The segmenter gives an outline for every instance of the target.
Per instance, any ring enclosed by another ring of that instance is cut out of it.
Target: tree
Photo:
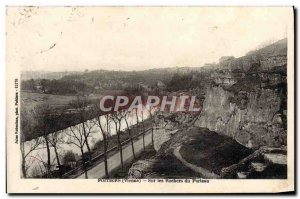
[[[39,165],[34,166],[31,171],[31,175],[32,177],[36,177],[40,176],[42,176],[40,175],[44,173],[43,169],[39,163],[37,164]]]
[[[155,115],[156,108],[154,107],[148,106],[150,107],[146,107],[146,111],[147,109],[149,114],[149,119],[151,123],[151,129],[152,133],[151,131],[152,135],[151,133],[152,146],[154,146],[154,138],[153,129],[155,125],[156,124],[154,115]]]
[[[87,117],[89,116],[89,114],[88,110],[86,110],[88,103],[87,104],[87,99],[85,96],[79,97],[81,96],[77,96],[77,99],[72,101],[70,104],[71,107],[75,108],[78,112],[80,121],[82,126],[83,134],[85,141],[85,142],[88,152],[89,159],[91,159],[91,150],[89,145],[88,136],[89,132],[88,134],[86,124],[88,123],[84,122],[91,118]]]
[[[38,150],[40,145],[41,145],[42,141],[40,137],[39,137],[28,142],[28,151],[25,150],[25,142],[21,135],[20,151],[21,149],[21,166],[23,178],[27,178],[27,171],[30,166],[31,165],[26,164],[26,158],[30,156],[30,155],[34,150]]]
[[[33,155],[35,156],[31,155],[29,156],[30,158],[35,160],[36,162],[37,160],[37,163],[40,169],[40,176],[37,172],[36,174],[37,169],[34,173],[33,171],[32,177],[45,176],[46,174],[46,177],[50,177],[49,172],[48,165],[47,161],[44,161],[42,157],[41,157],[38,152],[37,154]],[[54,162],[50,162],[50,165],[54,165]],[[55,161],[55,159],[52,160]],[[42,167],[41,165],[42,163]]]
[[[21,90],[24,90],[35,91],[35,81],[32,79],[28,80],[25,81],[23,80],[21,83]]]
[[[139,126],[139,119],[138,112],[138,108],[136,108],[135,111],[136,121],[136,125],[138,129]]]
[[[50,105],[46,104],[40,104],[36,106],[31,110],[32,115],[30,123],[32,123],[33,128],[31,132],[35,132],[35,135],[31,135],[31,137],[41,137],[43,138],[43,142],[42,142],[45,146],[47,153],[47,164],[46,166],[47,170],[47,174],[50,174],[51,166],[51,153],[49,139],[49,133],[57,126],[58,116]]]
[[[57,163],[59,170],[60,177],[61,177],[63,173],[62,171],[62,167],[59,156],[58,150],[59,144],[63,143],[62,131],[56,131],[56,132],[49,134],[49,140],[48,140],[50,144],[54,149],[55,154],[57,162]]]
[[[44,140],[43,143],[44,144],[46,145],[47,157],[47,167],[46,165],[47,170],[47,174],[50,174],[51,166],[51,155],[50,146],[49,142],[48,135],[51,129],[51,127],[55,126],[55,114],[52,114],[52,110],[50,106],[48,105],[42,104],[35,107],[34,108],[34,118],[37,122],[37,129],[41,134]]]
[[[131,144],[132,152],[134,159],[136,159],[135,153],[134,146],[133,138],[131,133],[131,129],[128,123],[128,119],[130,112],[127,110],[123,110],[123,117],[125,121],[127,127],[127,131],[130,139]]]
[[[144,116],[144,112],[142,108],[141,113],[141,117],[142,129],[143,133],[142,137],[143,141],[143,146],[144,152],[146,147],[145,144],[145,131]]]
[[[114,123],[117,136],[118,146],[120,153],[121,165],[122,171],[124,168],[123,157],[122,148],[122,144],[120,138],[121,120],[122,122],[123,116],[119,111],[116,111],[112,113],[111,112],[110,117]]]
[[[85,175],[85,178],[88,179],[87,167],[86,166],[84,159],[84,148],[86,141],[83,131],[82,126],[80,125],[75,125],[77,126],[72,126],[68,129],[71,131],[66,131],[66,135],[68,136],[67,144],[72,144],[76,146],[80,149],[82,158],[82,162]]]
[[[105,172],[106,178],[110,177],[109,176],[108,167],[107,158],[108,142],[108,138],[110,134],[109,132],[109,128],[110,118],[108,113],[105,114],[107,115],[103,115],[104,114],[99,106],[97,106],[101,103],[97,103],[95,104],[96,110],[96,115],[97,115],[95,119],[96,120],[95,124],[100,128],[100,132],[103,138],[103,152],[104,156]],[[105,120],[105,124],[102,124],[101,121],[101,117],[102,115],[104,116]]]
[[[46,89],[47,91],[48,84],[49,86],[51,81],[47,79],[41,79],[40,81],[41,91],[44,92],[45,92]]]
[[[48,135],[48,141],[49,143],[54,149],[55,154],[57,163],[59,170],[59,172],[60,178],[63,174],[62,167],[59,156],[58,149],[60,144],[64,143],[63,132],[63,130],[59,130],[61,131],[56,131]],[[56,126],[60,129],[64,127],[64,124],[58,122],[60,121],[64,121],[64,117],[65,109],[64,107],[60,112],[55,110],[53,112],[52,110],[53,123],[53,125],[55,121]],[[52,124],[51,122],[50,124]]]

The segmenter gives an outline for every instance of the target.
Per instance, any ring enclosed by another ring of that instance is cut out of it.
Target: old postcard
[[[7,128],[7,193],[14,193],[211,193],[265,193],[294,192],[294,140],[294,7],[55,7],[17,6],[7,8],[6,14]]]

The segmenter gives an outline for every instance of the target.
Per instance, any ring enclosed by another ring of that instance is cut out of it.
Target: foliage
[[[68,151],[64,154],[62,159],[63,163],[64,164],[65,164],[76,161],[75,153],[72,151],[70,150]]]
[[[21,82],[21,90],[26,90],[34,92],[39,92],[49,94],[73,94],[84,93],[88,93],[93,91],[93,87],[86,84],[82,82],[73,80],[66,80],[58,79],[60,80],[53,79],[55,80],[43,79],[35,79],[37,80],[29,79],[31,80],[26,80]]]

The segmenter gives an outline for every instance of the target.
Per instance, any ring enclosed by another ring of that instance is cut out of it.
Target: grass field
[[[21,105],[25,105],[27,109],[35,108],[33,107],[40,104],[59,105],[66,105],[71,101],[77,98],[75,97],[77,96],[65,95],[57,95],[38,93],[34,93],[21,91]]]
[[[20,100],[21,98],[21,106],[25,106],[27,110],[28,109],[31,109],[40,104],[46,104],[52,106],[61,106],[68,105],[70,101],[74,100],[78,97],[75,95],[56,95],[52,94],[36,93],[31,92],[21,91]],[[88,95],[88,99],[98,99],[105,95],[111,95],[117,93],[121,91],[103,91],[102,93],[92,94]]]
[[[189,133],[190,138],[191,138],[189,142],[183,144],[180,150],[181,155],[188,162],[204,168],[219,174],[221,169],[225,167],[229,166],[238,162],[242,159],[251,154],[253,151],[241,145],[231,138],[211,131],[205,128],[193,128]]]

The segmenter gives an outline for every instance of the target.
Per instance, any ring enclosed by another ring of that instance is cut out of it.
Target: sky
[[[255,49],[264,44],[268,44],[287,37],[287,27],[291,20],[291,8],[285,8],[275,7],[271,8],[263,7],[258,8],[252,7],[167,7],[8,7],[6,23],[6,42],[7,62],[23,70],[68,71],[75,71],[104,69],[109,70],[143,70],[164,67],[198,67],[208,63],[217,62],[221,56],[232,56],[239,57],[251,50]]]

